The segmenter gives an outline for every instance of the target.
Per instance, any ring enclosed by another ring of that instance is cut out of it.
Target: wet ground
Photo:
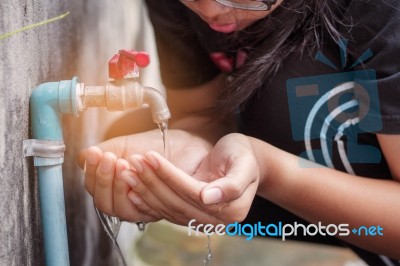
[[[211,236],[211,246],[213,258],[212,266],[259,266],[263,265],[282,266],[364,266],[365,264],[358,260],[352,251],[346,249],[312,244],[308,244],[292,241],[285,241],[259,238],[248,241],[241,237],[221,236]],[[188,236],[187,228],[175,226],[165,222],[158,222],[147,226],[145,231],[132,248],[131,254],[134,259],[133,265],[138,266],[204,266],[203,260],[207,255],[207,237],[203,235],[201,236]]]

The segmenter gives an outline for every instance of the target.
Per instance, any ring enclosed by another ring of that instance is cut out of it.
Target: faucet
[[[163,96],[158,90],[150,87],[145,87],[135,81],[139,74],[138,67],[146,67],[149,63],[149,57],[147,53],[143,52],[139,52],[132,50],[120,50],[119,53],[114,55],[109,62],[109,76],[111,80],[104,86],[87,86],[83,83],[77,84],[78,99],[78,106],[81,111],[85,110],[89,107],[100,107],[105,106],[110,111],[123,111],[128,109],[141,107],[147,105],[151,111],[153,121],[158,124],[166,122],[171,116],[169,109]]]
[[[62,166],[65,149],[61,119],[61,115],[67,114],[78,117],[80,113],[90,107],[106,107],[111,111],[118,111],[145,106],[150,106],[153,121],[160,126],[164,126],[171,115],[163,95],[155,89],[143,86],[134,80],[139,76],[139,67],[146,67],[150,61],[147,53],[130,50],[121,50],[109,60],[109,74],[110,80],[105,86],[86,86],[76,77],[70,80],[42,83],[33,89],[30,99],[30,110],[33,139],[23,141],[23,153],[25,157],[34,156],[34,165],[37,169],[39,184],[39,193],[42,218],[45,258],[46,266],[69,266],[69,261],[62,172]],[[119,228],[118,222],[105,214],[102,218],[98,212],[102,225],[105,221],[109,227],[111,222],[111,234],[107,231],[108,236],[115,238]]]

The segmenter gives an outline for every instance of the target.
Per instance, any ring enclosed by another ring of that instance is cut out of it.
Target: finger
[[[129,136],[121,136],[119,137],[113,138],[103,142],[96,144],[96,147],[103,151],[106,151],[114,153],[118,158],[122,158],[124,154],[127,154],[127,150],[129,146],[128,144],[127,146]],[[80,167],[83,168],[86,160],[87,154],[88,149],[85,149],[80,152],[79,152],[77,160]]]
[[[157,152],[152,151],[146,153],[145,157],[148,163],[151,165],[158,177],[184,199],[193,203],[198,203],[200,200],[200,196],[201,190],[206,184],[190,176],[186,173],[180,169],[176,167]]]
[[[114,211],[118,213],[122,213],[125,210],[123,205],[127,205],[126,200],[127,192],[129,192],[129,187],[125,185],[121,179],[121,174],[126,170],[130,168],[129,164],[126,160],[122,159],[118,159],[116,162],[115,177],[113,187],[113,207]]]
[[[141,210],[145,212],[148,211],[148,213],[154,216],[158,216],[157,211],[159,212],[163,208],[163,204],[158,200],[158,198],[153,195],[142,182],[137,173],[131,169],[121,172],[121,180],[129,186],[127,196],[130,201],[135,207],[137,209]],[[145,206],[149,206],[148,208]],[[152,211],[149,210],[152,209]]]
[[[117,158],[115,172],[116,177],[120,176],[123,171],[130,168],[129,162],[124,159],[119,158],[118,160]]]
[[[109,215],[113,215],[113,183],[115,171],[115,164],[117,159],[114,153],[107,152],[103,154],[103,155],[99,165],[96,172],[96,181],[94,195],[94,202],[97,208],[103,212]]]
[[[138,180],[133,189],[146,203],[157,211],[166,219],[174,223],[183,224],[195,217],[201,220],[209,220],[210,218],[208,214],[199,209],[197,205],[200,200],[200,194],[201,188],[198,183],[196,183],[197,187],[191,187],[189,192],[198,191],[197,201],[192,204],[188,203],[185,199],[179,196],[175,190],[163,182],[164,180],[158,176],[144,159],[142,156],[130,156],[129,161],[136,169],[141,182]],[[174,167],[175,172],[169,172],[168,175],[175,176],[178,169]],[[192,178],[181,171],[178,173],[186,175],[186,178]],[[182,194],[186,195],[186,191],[182,191]]]
[[[122,178],[123,174],[121,174],[118,179],[115,183],[114,194],[114,211],[116,216],[120,217],[122,221],[139,222],[144,222],[146,223],[158,221],[160,220],[159,216],[154,212],[150,212],[146,211],[144,212],[133,203],[130,199],[129,195],[133,192],[127,184]],[[130,169],[125,171],[131,171]]]
[[[156,152],[149,152],[145,154],[146,158],[156,171],[158,176],[176,191],[181,197],[185,198],[185,202],[188,202],[194,206],[198,207],[201,210],[208,215],[208,221],[214,221],[224,218],[223,212],[229,205],[231,203],[223,202],[218,203],[218,199],[214,202],[219,204],[213,204],[204,202],[202,194],[205,187],[208,184],[192,178],[185,173],[181,171]],[[217,189],[217,198],[223,198]],[[240,170],[240,166],[236,168]],[[222,186],[222,190],[226,187]],[[214,194],[216,192],[210,191]],[[198,188],[201,192],[197,191]],[[192,215],[191,217],[197,217]]]
[[[129,193],[132,192],[127,182],[124,181],[123,176],[123,172],[128,171],[134,171],[129,170],[130,166],[126,160],[122,159],[118,159],[116,163],[115,175],[113,197],[113,205],[114,213],[123,220],[127,221],[136,222],[155,222],[161,219],[153,215],[156,213],[142,212],[139,207],[138,209],[129,198]]]
[[[246,155],[238,157],[227,165],[226,174],[225,176],[217,179],[204,187],[201,193],[201,198],[203,203],[208,205],[223,202],[229,202],[237,199],[241,197],[248,187],[258,180],[257,176],[259,172],[258,167],[254,160],[252,156]]]
[[[146,214],[155,218],[156,219],[160,220],[162,217],[162,216],[150,207],[147,203],[143,201],[139,195],[134,192],[135,191],[130,190],[128,193],[128,197],[129,199],[142,214]]]
[[[125,170],[129,168],[129,164],[124,160],[119,160],[118,163],[119,165],[116,170],[116,175],[114,180],[113,189],[113,209],[115,214],[119,217],[124,220],[138,220],[138,210],[130,203],[127,195],[130,189],[127,183],[122,180],[121,176],[124,171],[131,171],[129,170]]]
[[[93,146],[93,147],[88,148],[85,153],[85,161],[84,165],[85,179],[84,184],[87,191],[93,196],[94,196],[95,187],[96,181],[96,172],[103,155],[102,156],[102,151],[97,147]]]

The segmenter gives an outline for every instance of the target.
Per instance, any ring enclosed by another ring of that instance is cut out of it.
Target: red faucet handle
[[[119,55],[120,53],[120,57],[126,58],[130,60],[132,60],[140,67],[146,67],[149,65],[150,61],[150,60],[149,56],[147,52],[131,50],[120,50]]]
[[[109,77],[114,79],[131,78],[135,78],[139,76],[139,67],[145,67],[149,65],[150,61],[148,53],[144,52],[140,52],[133,50],[120,50],[118,54],[116,54],[110,59],[109,64]]]

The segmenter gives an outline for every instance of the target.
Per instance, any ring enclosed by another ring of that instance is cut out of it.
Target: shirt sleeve
[[[384,134],[400,134],[400,1],[396,0],[378,0],[374,1],[364,0],[352,0],[348,8],[344,17],[343,25],[346,29],[345,35],[349,36],[348,51],[352,61],[350,63],[354,66],[352,70],[368,70],[374,74],[369,76],[370,80],[363,82],[369,86],[376,86],[377,90],[376,96],[370,93],[370,97],[360,97],[360,106],[363,110],[372,109],[379,110],[374,114],[379,114],[382,124],[381,130],[378,132]]]
[[[176,89],[192,87],[203,84],[217,75],[219,71],[210,59],[209,55],[202,46],[198,39],[198,35],[191,29],[188,13],[188,9],[183,4],[176,0],[146,0],[149,17],[154,28],[155,37],[160,64],[161,77],[164,84],[167,88],[172,88]]]

